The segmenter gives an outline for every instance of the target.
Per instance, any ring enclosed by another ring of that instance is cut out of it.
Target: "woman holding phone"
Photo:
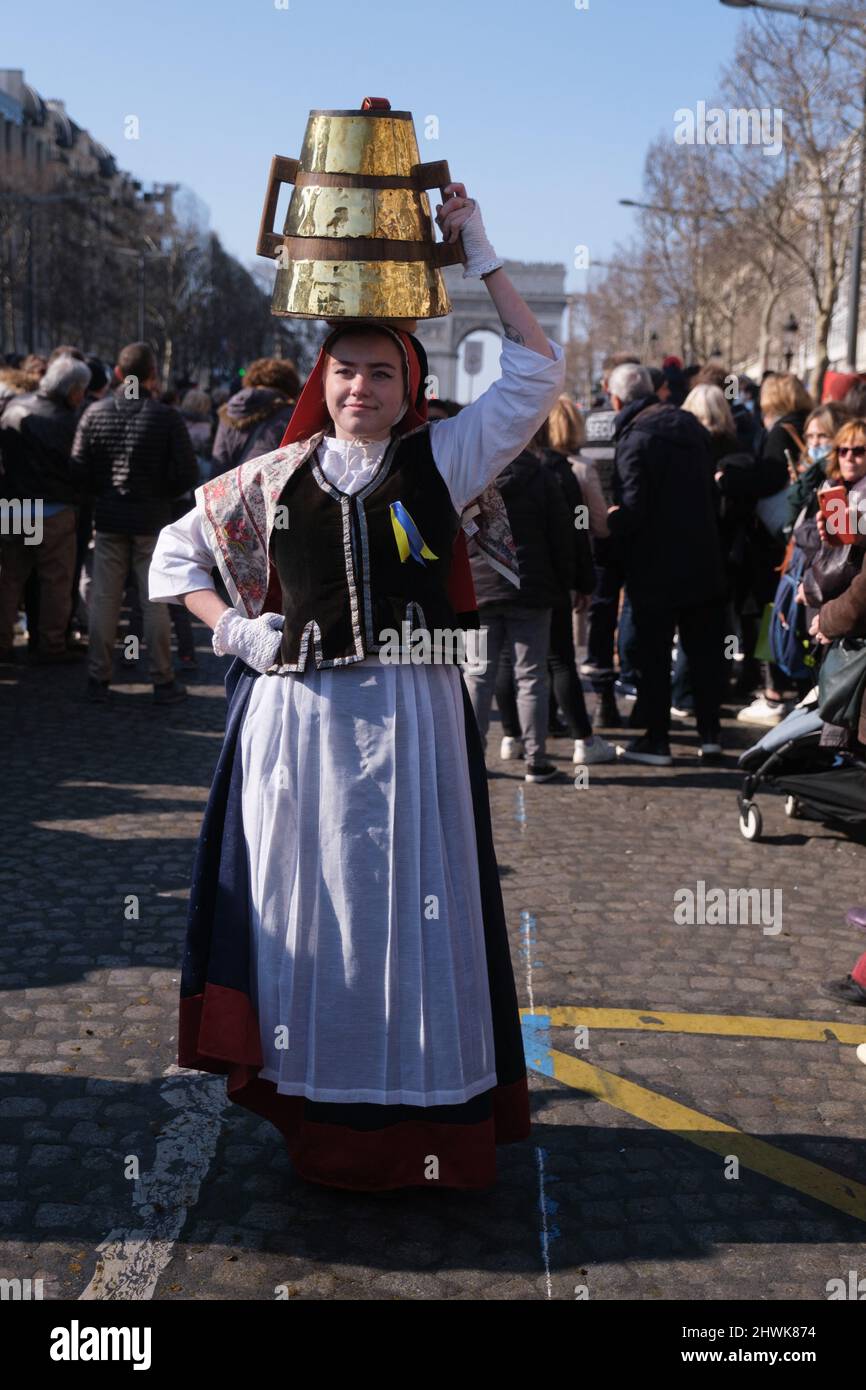
[[[832,451],[826,463],[826,479],[817,492],[818,510],[815,520],[815,535],[811,542],[811,560],[805,571],[798,596],[807,608],[809,623],[822,604],[844,593],[861,569],[866,538],[866,419],[854,419],[843,424],[834,439]],[[795,529],[794,535],[799,546],[810,553],[810,541],[803,525]]]

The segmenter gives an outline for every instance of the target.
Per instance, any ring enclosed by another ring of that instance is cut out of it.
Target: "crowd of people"
[[[586,412],[563,394],[526,448],[497,478],[517,552],[520,588],[495,569],[471,538],[468,545],[481,636],[463,669],[479,728],[486,738],[494,696],[500,713],[502,759],[523,759],[525,779],[543,783],[562,775],[548,755],[548,739],[568,737],[578,766],[624,759],[659,766],[671,764],[670,721],[694,719],[701,760],[720,760],[722,706],[735,705],[740,722],[769,728],[813,685],[832,610],[834,634],[843,609],[855,630],[863,537],[828,534],[821,494],[840,489],[855,508],[866,495],[866,381],[833,376],[833,398],[816,405],[795,374],[767,372],[760,386],[714,362],[686,367],[674,357],[656,369],[624,351],[607,359],[598,395]],[[108,701],[123,603],[131,610],[124,658],[135,662],[143,639],[155,703],[169,706],[187,697],[181,677],[198,666],[190,617],[184,606],[151,603],[146,587],[159,530],[193,508],[196,486],[278,447],[292,416],[299,385],[294,364],[263,358],[248,365],[238,390],[208,391],[191,381],[163,391],[151,346],[132,342],[111,367],[69,345],[0,366],[0,487],[7,511],[0,543],[0,665],[27,658],[40,666],[86,660],[88,699]],[[789,637],[789,659],[781,666],[767,646],[768,624],[784,572],[789,572],[794,603],[781,617]],[[25,534],[28,499],[40,499],[39,540]],[[454,417],[461,406],[438,398],[428,402],[428,418]],[[609,737],[625,727],[633,732],[620,748]],[[582,676],[595,700],[588,711]]]
[[[866,488],[866,384],[853,374],[828,377],[828,390],[840,397],[816,405],[795,374],[766,372],[760,385],[713,362],[686,367],[674,357],[655,369],[623,351],[606,360],[600,393],[585,413],[563,395],[527,449],[498,477],[519,555],[522,587],[515,591],[476,554],[471,561],[488,661],[467,667],[467,682],[482,733],[486,733],[494,692],[502,721],[501,758],[525,758],[528,781],[554,780],[558,769],[546,756],[546,736],[571,736],[576,764],[606,763],[616,758],[658,766],[671,765],[670,722],[694,720],[701,762],[722,762],[721,717],[726,705],[742,724],[770,728],[815,685],[823,638],[820,609],[843,594],[861,569],[863,534],[827,533],[821,497],[841,487],[853,508]],[[780,613],[788,641],[783,659],[769,646],[768,635],[786,572],[795,603]],[[579,672],[596,695],[592,715],[588,714]],[[616,747],[605,735],[626,727],[636,732]],[[586,658],[576,667],[576,652],[586,643]]]
[[[6,510],[0,541],[0,667],[13,665],[24,655],[37,666],[87,662],[87,698],[98,703],[108,702],[122,605],[129,605],[131,643],[124,641],[123,659],[137,663],[142,638],[156,705],[173,705],[187,697],[187,687],[177,675],[196,671],[197,663],[191,620],[185,609],[151,603],[148,596],[148,571],[159,530],[194,506],[193,490],[201,483],[279,445],[297,396],[298,378],[293,362],[259,358],[243,372],[241,389],[207,391],[191,381],[161,390],[155,354],[146,342],[125,345],[112,368],[71,345],[58,345],[47,359],[32,355],[0,367],[0,488]],[[27,638],[16,645],[16,631]],[[177,651],[172,657],[172,627]]]

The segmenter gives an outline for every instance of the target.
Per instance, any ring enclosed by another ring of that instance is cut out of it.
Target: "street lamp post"
[[[785,371],[790,373],[794,350],[796,335],[799,329],[799,323],[792,312],[782,327],[783,337],[783,354],[785,361]]]
[[[857,361],[864,227],[864,203],[866,199],[866,77],[865,75],[861,115],[860,147],[858,164],[856,208],[852,237],[847,338],[847,350],[850,367],[856,371]],[[827,11],[804,4],[785,3],[781,0],[719,0],[726,7],[742,9],[760,9],[792,15],[803,20],[809,19],[863,32],[865,26],[856,21],[835,16]]]

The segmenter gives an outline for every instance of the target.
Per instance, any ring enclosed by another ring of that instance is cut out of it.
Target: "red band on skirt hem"
[[[227,1075],[228,1098],[272,1123],[282,1134],[297,1174],[307,1180],[349,1190],[380,1191],[404,1187],[475,1189],[492,1187],[496,1180],[496,1145],[524,1140],[530,1133],[528,1085],[525,1074],[512,1084],[496,1086],[492,1095],[492,1116],[477,1123],[444,1123],[420,1119],[402,1120],[371,1130],[359,1130],[344,1124],[324,1123],[308,1118],[317,1105],[303,1097],[278,1094],[275,1084],[257,1077],[262,1063],[257,1016],[248,995],[208,983],[203,994],[180,1000],[179,1066]],[[382,1107],[384,1121],[394,1107]]]

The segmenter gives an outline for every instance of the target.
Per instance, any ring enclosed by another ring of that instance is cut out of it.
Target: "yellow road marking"
[[[549,1056],[553,1064],[553,1075],[567,1085],[589,1093],[605,1103],[661,1129],[674,1132],[684,1139],[724,1157],[733,1153],[745,1167],[866,1223],[866,1185],[843,1177],[807,1159],[796,1156],[644,1087],[562,1052],[551,1049]],[[587,1010],[552,1010],[551,1015],[567,1012],[583,1015]]]
[[[548,1018],[551,1027],[583,1025],[602,1029],[639,1030],[657,1032],[741,1036],[759,1038],[778,1038],[807,1041],[836,1041],[847,1044],[866,1042],[866,1026],[827,1021],[668,1012],[607,1008],[555,1007],[548,1010],[537,1010]],[[520,1014],[531,1014],[531,1010],[523,1009]]]

